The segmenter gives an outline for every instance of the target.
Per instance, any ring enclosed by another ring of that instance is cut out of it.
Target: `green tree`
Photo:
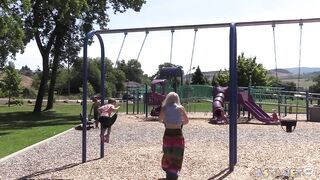
[[[270,76],[268,77],[267,78],[267,86],[278,87],[279,85],[280,79],[275,76]]]
[[[207,81],[200,69],[199,66],[195,69],[197,70],[192,74],[192,77],[191,84],[197,84],[202,85],[206,84]]]
[[[263,66],[262,64],[258,64],[256,61],[256,57],[252,58],[247,58],[245,57],[243,51],[239,57],[238,55],[237,64],[238,86],[246,87],[249,85],[250,79],[250,75],[251,77],[252,86],[253,85],[262,86],[266,86],[267,84],[267,71]]]
[[[21,89],[20,86],[21,78],[13,63],[14,62],[9,62],[9,65],[5,67],[4,73],[5,71],[5,76],[3,80],[3,89],[6,93],[8,97],[8,106],[10,106],[11,98],[14,97],[18,97]]]
[[[282,81],[278,78],[274,76],[270,76],[268,77],[267,78],[267,86],[278,87],[282,87],[285,89],[283,90],[290,91],[296,91],[296,83],[292,82],[286,82]]]
[[[42,72],[38,67],[37,71],[36,69],[32,77],[33,81],[32,82],[32,88],[37,89],[39,88],[42,74]]]
[[[275,80],[273,79],[268,79],[267,75],[267,71],[263,66],[262,64],[258,64],[256,61],[256,57],[252,58],[247,58],[245,57],[243,52],[238,56],[237,63],[237,70],[238,86],[246,87],[249,86],[250,80],[251,77],[251,85],[261,86],[265,86],[269,83],[275,82]],[[217,76],[215,74],[211,83],[212,85],[216,85],[225,86],[229,85],[229,81],[230,79],[228,70],[224,70],[224,71],[220,70]]]
[[[91,85],[93,89],[94,93],[99,93],[101,90],[101,72],[100,67],[101,69],[100,63],[100,59],[96,58],[89,58],[88,61],[88,81]],[[71,93],[78,93],[81,91],[79,91],[83,84],[83,67],[82,69],[83,62],[83,58],[78,58],[73,64],[71,67],[71,75],[70,80],[71,78],[70,87]]]
[[[138,60],[134,59],[130,59],[132,60],[129,60],[127,64],[128,68],[126,73],[126,76],[128,80],[133,81],[140,83],[142,82],[143,70],[141,68],[141,64]]]
[[[88,78],[89,83],[91,84],[95,92],[100,92],[101,90],[101,80],[100,59],[98,61],[98,58],[94,58],[96,59],[89,59],[89,63]]]
[[[142,78],[142,80],[141,84],[145,84],[150,85],[151,83],[151,79],[150,81],[151,78],[146,74],[144,74]]]
[[[0,95],[1,99],[3,97],[5,97],[4,89],[4,85],[3,81],[0,80]]]
[[[132,59],[127,62],[127,65],[123,59],[122,61],[115,63],[117,64],[117,68],[123,71],[125,74],[126,79],[128,79],[130,81],[134,81],[140,83],[142,82],[143,76],[143,70],[141,68],[141,63],[135,59]]]
[[[213,74],[215,75],[213,76],[211,85],[216,87],[217,86],[228,86],[229,84],[230,79],[229,76],[229,71],[225,69],[225,70],[222,71],[221,69],[217,74]]]
[[[116,89],[116,91],[122,91],[126,88],[124,88],[124,84],[122,84],[126,81],[126,77],[125,74],[122,70],[118,69],[114,69],[112,70],[112,74],[113,74],[115,78],[115,82],[114,82]]]
[[[315,93],[320,93],[320,75],[318,75],[314,77],[313,80],[315,83],[316,84],[312,85],[309,87],[309,91]]]
[[[62,95],[67,93],[68,89],[68,73],[66,68],[62,68],[58,71],[56,87],[55,88],[57,92],[57,94]]]
[[[8,58],[9,57],[15,60],[15,55],[19,52],[23,52],[24,48],[24,43],[25,35],[23,29],[23,22],[22,18],[29,10],[30,4],[29,0],[8,0],[0,2],[0,69],[3,68]]]
[[[35,39],[42,57],[43,70],[35,106],[34,112],[40,112],[47,82],[49,81],[49,77],[51,77],[48,93],[48,100],[46,109],[51,109],[53,106],[53,98],[57,75],[57,71],[59,67],[60,62],[67,59],[74,59],[80,51],[83,42],[82,40],[86,33],[92,30],[94,24],[98,24],[102,28],[106,28],[107,24],[109,21],[107,11],[111,6],[114,12],[124,12],[128,9],[132,9],[135,11],[139,11],[145,2],[144,0],[135,0],[119,1],[109,0],[103,1],[81,0],[48,1],[47,1],[31,0],[31,9],[29,14],[25,18],[25,29],[28,34],[26,42]]]
[[[160,69],[162,69],[164,67],[178,67],[182,69],[183,67],[179,65],[177,65],[170,63],[162,63],[164,64],[160,64],[158,67],[158,70],[155,74],[151,76],[151,79],[158,79],[160,76]]]

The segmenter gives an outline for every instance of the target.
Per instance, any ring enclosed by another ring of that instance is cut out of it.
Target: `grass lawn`
[[[7,106],[0,106],[0,158],[1,158],[31,145],[55,135],[64,131],[71,128],[80,123],[79,116],[80,110],[81,112],[81,107],[77,104],[69,105],[71,104],[55,104],[55,110],[47,112],[37,113],[39,114],[32,113],[34,107],[29,105],[5,107]]]
[[[8,106],[0,106],[0,158],[6,156],[31,145],[48,138],[74,127],[80,123],[79,115],[82,111],[82,107],[78,104],[60,104],[54,104],[54,110],[52,111],[37,113],[39,114],[32,113],[34,107],[30,105],[16,106],[6,107]],[[120,112],[126,112],[126,103],[121,104]],[[128,110],[130,114],[133,112],[133,104],[128,104]],[[139,111],[143,114],[143,104],[140,104]],[[88,103],[88,114],[91,107],[90,103]],[[137,110],[137,106],[135,106],[135,114]],[[149,107],[148,111],[152,110]]]

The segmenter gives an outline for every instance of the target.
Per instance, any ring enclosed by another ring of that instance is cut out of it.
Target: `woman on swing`
[[[189,122],[186,112],[184,108],[181,104],[178,94],[174,92],[170,92],[163,101],[161,110],[159,116],[159,121],[164,123],[165,129],[163,140],[163,152],[162,163],[162,168],[166,173],[166,178],[171,180],[172,179],[178,179],[178,172],[181,170],[183,159],[185,144],[184,137],[182,131],[182,126]]]
[[[120,106],[115,107],[116,103],[117,102],[113,99],[109,99],[107,104],[104,105],[99,108],[98,109],[99,114],[100,112],[99,121],[101,124],[101,135],[100,133],[101,142],[104,142],[109,143],[109,139],[111,131],[111,126],[113,125],[117,118],[117,113],[116,113],[112,116],[110,115],[114,112],[117,112],[120,107]],[[107,129],[107,133],[105,136],[105,132]]]

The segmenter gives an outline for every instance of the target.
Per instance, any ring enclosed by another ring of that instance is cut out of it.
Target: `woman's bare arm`
[[[182,121],[183,125],[190,123],[189,122],[189,120],[185,110],[183,106],[180,108],[182,115]]]
[[[159,122],[164,123],[164,115],[163,108],[161,108],[159,115]]]

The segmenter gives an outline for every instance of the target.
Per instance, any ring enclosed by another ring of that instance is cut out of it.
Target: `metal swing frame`
[[[104,55],[104,45],[103,40],[101,37],[102,34],[125,33],[124,32],[130,33],[134,32],[157,31],[180,30],[193,29],[216,28],[230,28],[229,39],[229,55],[230,79],[230,83],[229,88],[231,89],[230,96],[230,113],[229,136],[229,171],[233,171],[235,166],[237,162],[237,69],[236,65],[237,57],[237,35],[236,28],[244,26],[256,26],[278,24],[286,24],[307,23],[311,23],[320,22],[320,18],[311,18],[307,19],[299,19],[281,20],[259,21],[228,23],[204,24],[173,26],[151,27],[136,28],[124,29],[110,29],[94,30],[88,33],[84,39],[83,60],[83,103],[82,110],[83,118],[87,117],[87,98],[88,66],[88,58],[87,54],[88,42],[92,37],[96,35],[98,37],[101,49],[101,82],[102,86],[101,93],[101,98],[102,104],[105,98],[104,85],[105,78]],[[86,129],[83,129],[82,134],[82,163],[86,162],[86,158],[87,150],[86,145],[87,136]],[[104,155],[104,144],[102,143],[100,147],[100,151],[101,159]],[[86,123],[85,119],[81,122],[83,122],[83,127],[86,127]]]

